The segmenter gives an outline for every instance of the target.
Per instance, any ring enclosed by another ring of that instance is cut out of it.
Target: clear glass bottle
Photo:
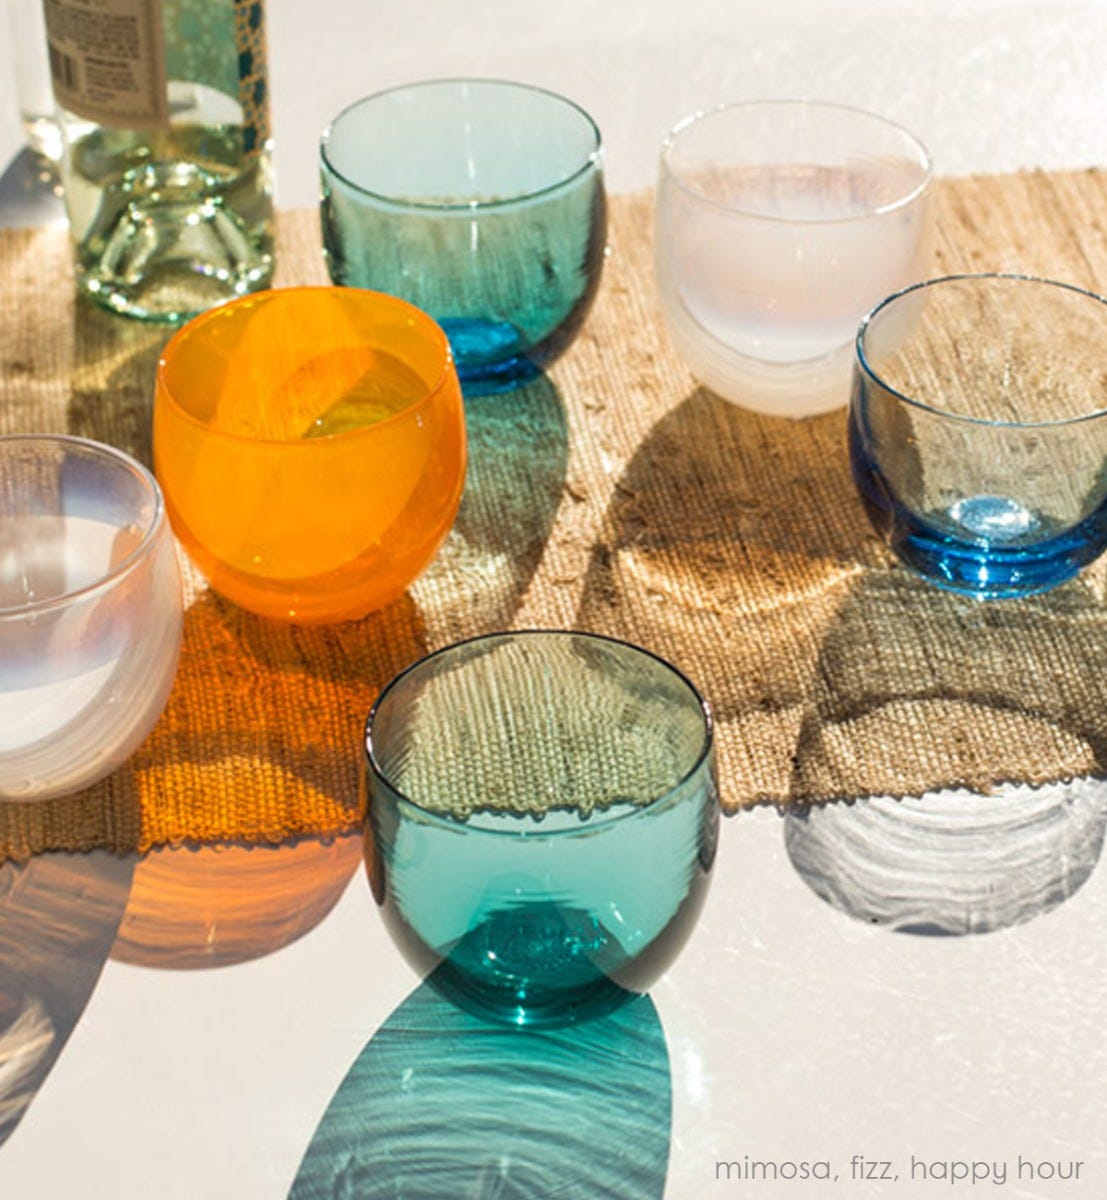
[[[263,0],[99,0],[95,8],[80,0],[45,0],[48,49],[64,144],[61,171],[75,254],[78,289],[109,310],[146,320],[180,322],[224,300],[269,286],[273,269],[273,208]]]

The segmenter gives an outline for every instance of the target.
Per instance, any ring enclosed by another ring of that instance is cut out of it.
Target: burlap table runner
[[[651,199],[637,195],[613,200],[609,257],[599,300],[579,339],[548,375],[515,393],[468,402],[471,466],[462,512],[442,555],[402,601],[359,623],[323,629],[284,627],[256,619],[219,600],[190,573],[181,670],[164,718],[129,765],[84,794],[57,802],[0,805],[0,856],[21,858],[47,848],[133,850],[180,842],[274,842],[300,834],[335,835],[356,825],[360,735],[365,714],[380,685],[419,654],[458,638],[509,626],[583,627],[631,639],[671,659],[699,683],[717,709],[722,790],[727,807],[968,787],[983,791],[1005,781],[1043,783],[1107,769],[1107,619],[1103,565],[1048,596],[1018,603],[975,604],[931,590],[894,565],[869,530],[849,480],[842,413],[797,423],[745,413],[699,388],[667,342],[656,310],[651,274]],[[65,233],[55,230],[0,231],[0,431],[69,431],[117,444],[148,462],[153,367],[166,335],[73,303]],[[1024,270],[1100,289],[1107,287],[1107,173],[1090,172],[953,179],[939,184],[939,268]],[[283,214],[280,224],[281,283],[325,282],[314,212]]]

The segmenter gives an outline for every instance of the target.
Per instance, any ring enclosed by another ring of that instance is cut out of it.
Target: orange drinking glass
[[[465,475],[466,435],[460,388],[446,336],[429,316],[402,300],[363,289],[294,287],[243,297],[201,315],[174,334],[158,363],[154,412],[154,460],[174,532],[215,591],[244,608],[267,617],[317,623],[359,618],[397,598],[430,562],[456,517]]]

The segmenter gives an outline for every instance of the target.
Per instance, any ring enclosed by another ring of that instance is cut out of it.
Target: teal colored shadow
[[[360,1054],[327,1109],[301,1163],[288,1200],[600,1200],[661,1200],[666,1180],[671,1134],[671,1078],[664,1032],[651,998],[642,994],[611,1014],[573,1027],[535,1032],[493,1025],[450,1004],[425,982],[393,1012]]]

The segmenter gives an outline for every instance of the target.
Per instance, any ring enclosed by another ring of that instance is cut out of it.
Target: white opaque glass
[[[164,708],[175,673],[181,634],[181,591],[175,549],[156,482],[146,470],[118,451],[79,439],[59,437],[0,437],[0,799],[42,799],[75,791],[104,777],[126,760],[148,734]]]
[[[872,114],[834,105],[784,101],[731,105],[689,119],[674,130],[663,146],[657,198],[656,265],[658,286],[670,335],[697,377],[724,398],[750,409],[800,417],[843,405],[848,397],[852,343],[859,321],[876,302],[926,274],[931,254],[930,164],[925,149],[905,130]]]

